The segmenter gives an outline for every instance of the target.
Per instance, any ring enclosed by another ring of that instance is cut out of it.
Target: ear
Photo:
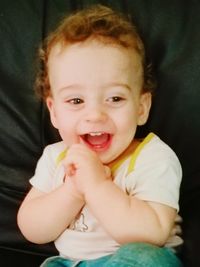
[[[50,117],[52,125],[56,128],[58,128],[57,125],[57,120],[55,108],[54,100],[52,96],[48,96],[46,100],[46,104],[50,114]]]
[[[151,93],[148,92],[146,93],[141,94],[139,102],[138,117],[138,119],[137,124],[140,125],[144,125],[146,122],[148,118],[151,106],[152,98],[152,97]]]

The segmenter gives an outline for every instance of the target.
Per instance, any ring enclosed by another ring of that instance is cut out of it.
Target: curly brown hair
[[[132,48],[140,55],[143,68],[143,92],[153,92],[155,83],[153,81],[151,73],[151,69],[146,62],[144,45],[135,27],[129,18],[124,15],[117,12],[108,7],[101,5],[96,5],[79,11],[63,19],[57,29],[47,37],[39,51],[39,59],[40,67],[37,74],[35,90],[38,95],[44,100],[51,94],[51,91],[48,74],[48,61],[49,55],[52,49],[56,44],[61,44],[64,48],[68,45],[85,41],[89,39],[94,39],[105,44],[115,44],[127,48]]]

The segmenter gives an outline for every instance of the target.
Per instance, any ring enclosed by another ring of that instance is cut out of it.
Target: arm
[[[138,199],[132,196],[127,195],[111,181],[106,181],[96,185],[94,183],[85,193],[86,202],[94,216],[99,220],[101,224],[114,239],[119,243],[140,242],[146,242],[161,246],[165,243],[171,231],[174,221],[177,212],[174,209],[167,206],[151,202],[147,202]]]
[[[171,208],[167,206],[151,202],[147,202],[139,199],[133,196],[129,196],[116,185],[105,175],[104,167],[101,163],[96,154],[88,149],[80,145],[77,145],[72,147],[68,154],[66,165],[73,165],[74,173],[72,177],[79,191],[83,193],[86,202],[92,213],[111,236],[119,243],[138,242],[148,242],[157,245],[163,245],[170,234],[174,221],[176,213],[175,209]]]
[[[67,228],[70,223],[78,213],[84,204],[83,198],[81,196],[75,189],[71,180],[67,178],[64,184],[63,183],[60,187],[49,193],[45,193],[40,191],[35,188],[32,188],[24,200],[19,210],[18,215],[18,224],[20,229],[25,237],[30,241],[36,243],[46,243],[54,240]]]

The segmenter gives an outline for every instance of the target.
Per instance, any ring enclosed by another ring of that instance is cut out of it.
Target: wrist
[[[67,177],[67,179],[66,177],[63,185],[66,189],[66,193],[70,195],[70,196],[78,201],[80,201],[84,202],[84,196],[77,188],[73,180],[73,178],[69,177]]]
[[[86,187],[84,191],[84,198],[86,202],[91,198],[89,197],[97,197],[97,198],[103,194],[105,194],[108,189],[111,185],[112,188],[113,184],[112,180],[106,179],[105,180],[97,181],[99,182],[94,182]]]
[[[111,171],[109,167],[105,165],[103,165],[103,167],[100,172],[96,171],[98,172],[91,174],[91,177],[89,178],[87,183],[86,184],[84,179],[84,184],[83,182],[81,190],[83,192],[84,198],[87,193],[88,192],[92,192],[97,190],[97,188],[102,187],[104,187],[104,184],[107,184],[107,180],[108,181],[112,183],[112,176]]]

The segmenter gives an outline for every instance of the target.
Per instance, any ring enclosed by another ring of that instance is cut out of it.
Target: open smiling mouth
[[[89,133],[86,134],[82,135],[81,136],[81,137],[85,144],[91,148],[93,150],[97,151],[101,151],[105,150],[109,147],[111,143],[112,135],[108,133],[102,132],[93,132]]]

